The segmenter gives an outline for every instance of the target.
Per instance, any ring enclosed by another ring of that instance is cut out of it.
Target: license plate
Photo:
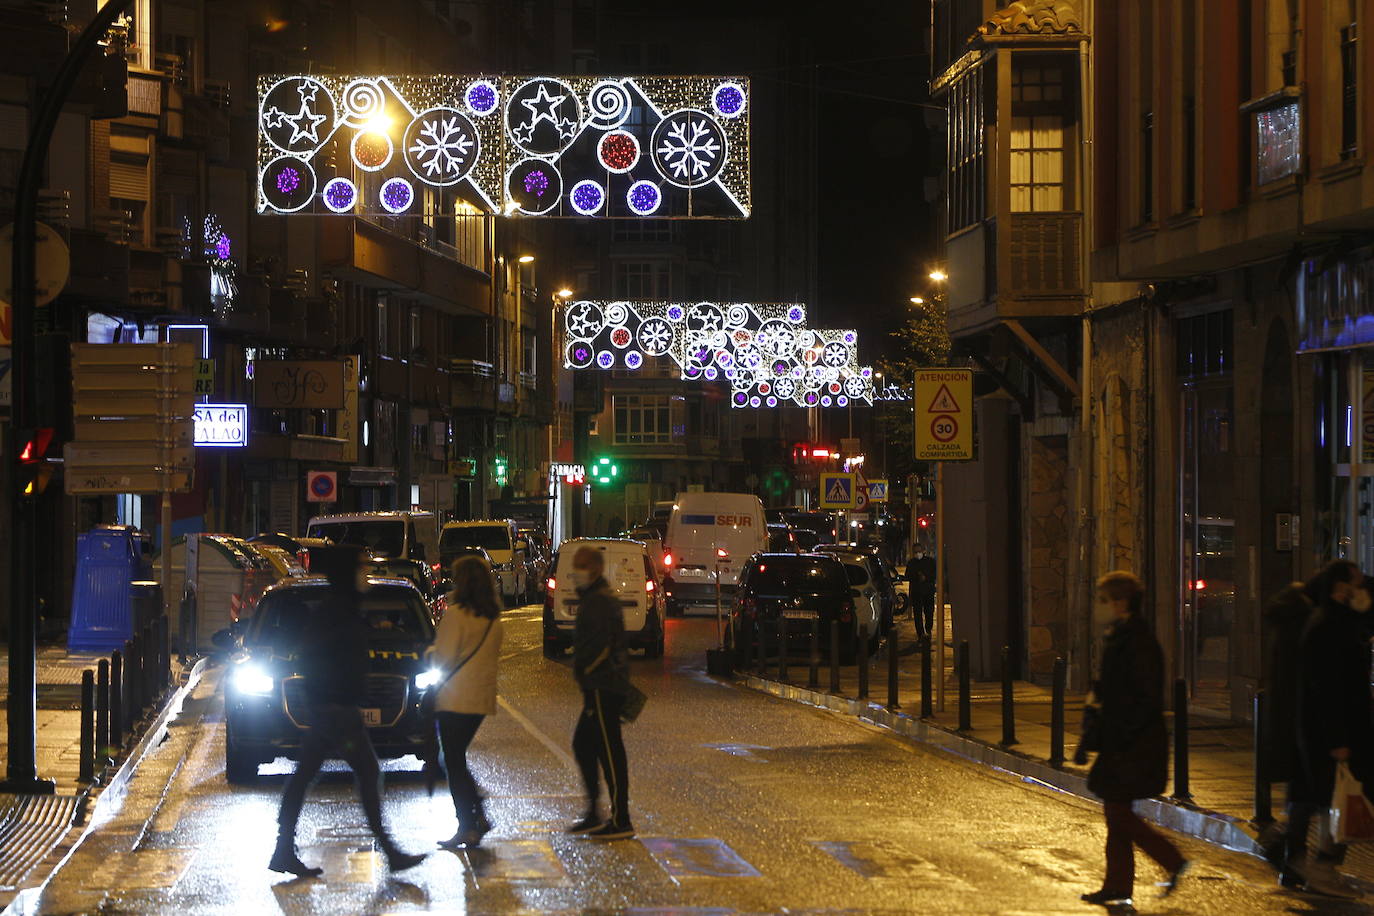
[[[678,573],[678,577],[703,577],[706,575],[706,571],[702,569],[680,569]]]
[[[564,599],[563,604],[566,613],[570,616],[576,616],[580,605],[580,599]]]
[[[815,610],[801,609],[785,609],[782,613],[783,618],[788,619],[798,619],[807,620],[819,618],[819,612]]]
[[[364,708],[362,711],[364,725],[369,727],[380,726],[382,722],[381,710],[377,708]]]

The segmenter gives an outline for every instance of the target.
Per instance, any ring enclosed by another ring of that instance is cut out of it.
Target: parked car
[[[687,606],[715,606],[717,579],[724,600],[728,600],[736,588],[738,572],[745,561],[755,553],[767,549],[768,537],[761,500],[753,494],[709,492],[686,492],[679,494],[668,524],[668,534],[664,541],[665,588],[670,613],[681,613]]]
[[[854,599],[844,565],[836,556],[818,554],[758,553],[745,563],[731,609],[737,639],[750,641],[755,655],[762,649],[776,645],[779,618],[787,621],[787,646],[807,647],[810,636],[810,621],[816,621],[822,645],[828,647],[832,620],[840,623],[840,657],[843,662],[852,663],[857,656],[857,622]]]
[[[788,525],[779,523],[767,523],[767,528],[769,541],[767,549],[770,552],[800,552],[797,540],[792,530]]]
[[[460,548],[477,546],[487,551],[502,595],[508,604],[519,606],[527,603],[533,590],[525,560],[528,542],[518,536],[515,522],[509,519],[457,521],[446,523],[441,532],[439,549],[441,561],[447,565],[450,561],[445,557],[455,557]]]
[[[217,645],[234,647],[225,677],[226,777],[231,784],[252,781],[260,765],[281,756],[293,758],[299,754],[303,724],[303,683],[296,651],[297,633],[309,620],[317,604],[326,597],[327,580],[319,576],[284,580],[264,593],[252,618],[239,628],[237,639],[228,629],[215,634]],[[367,703],[362,714],[379,756],[392,758],[420,752],[432,723],[420,714],[421,698],[438,680],[423,660],[425,648],[432,642],[435,631],[422,594],[407,580],[370,578],[360,601],[369,625],[369,666],[361,675],[366,681]]]
[[[821,541],[820,535],[811,529],[798,527],[792,529],[793,537],[797,544],[799,552],[812,552],[820,545]]]
[[[333,544],[346,544],[364,548],[370,555],[432,563],[437,562],[439,553],[439,537],[437,516],[425,510],[407,511],[380,511],[320,516],[310,519],[307,526],[307,537],[328,538]]]
[[[898,586],[903,577],[888,561],[879,547],[866,547],[854,545],[821,545],[817,551],[837,554],[848,553],[864,556],[869,562],[869,570],[883,604],[882,626],[884,634],[892,625],[894,620],[905,614],[909,607],[908,591]]]
[[[267,544],[281,549],[295,557],[300,566],[309,571],[309,550],[314,547],[331,546],[333,542],[326,538],[292,536],[281,533],[260,533],[247,539],[250,544]]]
[[[517,538],[526,542],[527,548],[525,553],[528,581],[533,584],[529,590],[534,591],[538,583],[542,582],[547,576],[552,556],[551,546],[547,535],[541,527],[521,525],[517,527]]]
[[[875,580],[877,576],[874,569],[876,562],[856,551],[837,551],[821,550],[826,554],[835,556],[844,566],[850,589],[850,595],[854,602],[857,627],[862,627],[868,635],[868,646],[870,654],[876,650],[882,635],[892,625],[884,598]]]
[[[642,525],[629,529],[621,534],[621,537],[643,542],[648,549],[657,578],[662,581],[667,572],[663,564],[663,555],[662,536],[658,528],[648,525]]]
[[[818,510],[788,512],[785,521],[795,529],[806,529],[815,533],[817,537],[817,543],[835,543],[838,539],[838,516],[834,512]]]
[[[547,658],[558,658],[572,644],[580,599],[575,590],[571,573],[575,554],[581,547],[589,546],[604,553],[605,578],[619,598],[624,614],[627,642],[630,648],[642,648],[647,658],[661,657],[665,649],[665,600],[664,591],[654,572],[648,548],[638,540],[605,538],[577,538],[564,541],[555,555],[551,574],[546,584],[543,620],[544,653]]]

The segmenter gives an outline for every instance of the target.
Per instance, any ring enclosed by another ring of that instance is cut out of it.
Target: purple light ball
[[[215,245],[215,249],[217,257],[222,260],[228,260],[231,256],[231,243],[228,236],[221,234]]]
[[[484,114],[494,109],[497,101],[494,89],[486,83],[478,83],[469,88],[467,95],[468,103],[472,110],[478,113]]]
[[[573,196],[574,205],[579,211],[587,213],[594,212],[600,208],[603,200],[603,194],[599,187],[591,183],[583,183],[574,189]]]
[[[548,189],[549,185],[549,180],[546,174],[541,170],[536,169],[527,173],[524,178],[524,186],[526,193],[531,193],[540,198]]]
[[[301,176],[297,169],[288,166],[281,169],[278,174],[276,180],[276,186],[280,193],[287,195],[291,194],[300,186],[301,180]]]
[[[735,86],[727,85],[719,88],[715,94],[715,105],[722,114],[731,115],[739,112],[744,102],[743,93]]]
[[[651,213],[658,207],[661,196],[658,188],[648,182],[639,182],[629,192],[628,203],[635,212],[643,214]]]
[[[382,190],[382,198],[386,207],[394,212],[404,210],[410,205],[414,195],[408,184],[401,180],[394,180],[387,183]]]

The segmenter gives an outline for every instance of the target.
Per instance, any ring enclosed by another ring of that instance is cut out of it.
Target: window
[[[478,270],[486,271],[486,220],[481,210],[466,201],[458,201],[455,208],[456,213],[453,243],[459,262]]]
[[[985,215],[985,90],[984,67],[978,66],[951,87],[948,104],[950,128],[947,133],[948,189],[947,232],[952,233],[980,221]]]
[[[1140,189],[1140,219],[1142,223],[1151,221],[1154,217],[1154,111],[1147,111],[1142,115],[1140,141],[1141,182]]]
[[[376,305],[376,347],[378,355],[389,355],[388,325],[388,302],[385,296],[379,296]]]
[[[1194,98],[1190,96],[1183,100],[1183,156],[1184,160],[1182,180],[1183,188],[1183,206],[1185,210],[1195,209],[1197,205],[1197,195],[1196,174],[1197,170],[1196,103]]]
[[[537,334],[532,330],[524,329],[522,333],[522,371],[533,379],[537,374]]]
[[[667,243],[672,241],[673,222],[668,220],[616,220],[613,225],[612,234],[612,242],[658,242]]]
[[[1011,208],[1013,212],[1058,211],[1065,209],[1065,149],[1063,116],[1058,115],[1014,116],[1011,133]]]
[[[671,397],[665,396],[627,395],[616,395],[612,397],[614,416],[614,444],[623,445],[667,444],[681,437],[681,432],[674,430],[672,419],[675,412]]]
[[[1232,310],[1228,309],[1202,315],[1178,319],[1176,333],[1176,374],[1181,378],[1197,378],[1221,375],[1231,372],[1233,339]]]
[[[415,354],[422,348],[423,336],[422,314],[420,308],[410,308],[409,313],[409,338],[407,358]]]
[[[1357,24],[1352,23],[1340,29],[1340,53],[1342,77],[1341,102],[1342,106],[1341,125],[1341,159],[1348,159],[1355,156],[1357,148],[1358,128],[1358,79]]]
[[[1256,150],[1256,180],[1259,185],[1299,172],[1301,137],[1301,119],[1299,103],[1295,100],[1276,107],[1254,113],[1254,130]]]
[[[667,299],[670,295],[670,265],[666,262],[619,262],[614,265],[615,295],[633,299]]]

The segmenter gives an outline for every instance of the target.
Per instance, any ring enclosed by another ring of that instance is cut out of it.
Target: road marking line
[[[556,743],[503,697],[497,696],[497,702],[504,709],[533,736],[558,758],[576,775],[580,778],[580,771],[570,754],[563,747]]]

